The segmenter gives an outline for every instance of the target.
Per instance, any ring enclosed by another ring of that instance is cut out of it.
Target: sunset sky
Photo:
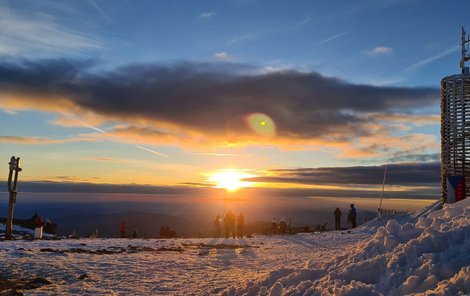
[[[440,78],[460,72],[460,25],[469,28],[469,0],[269,1],[243,0],[219,1],[108,1],[103,0],[73,1],[0,1],[0,159],[4,165],[2,181],[6,179],[8,159],[13,155],[21,157],[21,181],[83,182],[103,184],[133,184],[178,187],[231,187],[223,184],[234,173],[239,186],[319,190],[323,192],[359,190],[376,192],[381,186],[384,164],[389,168],[388,190],[407,197],[439,198],[440,117],[439,102]]]

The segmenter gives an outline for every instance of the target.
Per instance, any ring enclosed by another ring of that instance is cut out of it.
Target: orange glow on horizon
[[[250,182],[241,181],[243,180],[241,179],[253,177],[255,176],[252,174],[243,173],[235,169],[227,169],[223,170],[220,170],[210,175],[209,181],[216,183],[216,188],[223,188],[230,192],[234,192],[243,187],[250,187]]]

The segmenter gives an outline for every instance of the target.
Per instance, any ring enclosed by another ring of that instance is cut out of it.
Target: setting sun
[[[211,175],[209,181],[216,183],[216,188],[223,188],[229,191],[235,191],[243,187],[248,187],[248,182],[241,181],[245,178],[253,177],[254,175],[250,174],[242,173],[236,170],[230,169],[225,170],[221,170]]]

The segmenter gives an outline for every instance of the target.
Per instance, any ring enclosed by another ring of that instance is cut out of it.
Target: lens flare
[[[253,113],[246,116],[246,121],[251,130],[260,135],[265,136],[274,136],[276,133],[276,127],[274,122],[268,115],[261,113]]]

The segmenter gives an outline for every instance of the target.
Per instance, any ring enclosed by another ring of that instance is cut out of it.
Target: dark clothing
[[[125,222],[122,222],[120,226],[120,234],[121,238],[125,238],[126,236],[125,232],[126,230],[126,226]]]
[[[285,221],[281,221],[279,224],[279,233],[281,234],[285,234],[287,229],[287,225]]]
[[[336,208],[335,213],[334,211],[335,221],[335,229],[337,230],[341,230],[341,228],[340,224],[342,212],[338,209],[340,208]]]
[[[231,232],[233,238],[235,239],[236,235],[235,230],[235,216],[232,211],[229,210],[226,214],[224,218],[225,230],[225,237],[228,238],[229,238]]]
[[[278,225],[276,221],[274,220],[272,223],[271,227],[272,229],[273,234],[278,234]]]
[[[215,237],[217,238],[221,237],[221,220],[222,220],[220,216],[221,215],[217,215],[217,216],[214,222],[215,230]]]
[[[237,228],[238,238],[243,238],[244,226],[245,223],[243,214],[240,214],[238,218]]]
[[[349,214],[350,218],[350,221],[352,225],[352,228],[356,228],[357,224],[356,226],[356,221],[357,215],[355,207],[352,205],[351,204],[351,209]]]

